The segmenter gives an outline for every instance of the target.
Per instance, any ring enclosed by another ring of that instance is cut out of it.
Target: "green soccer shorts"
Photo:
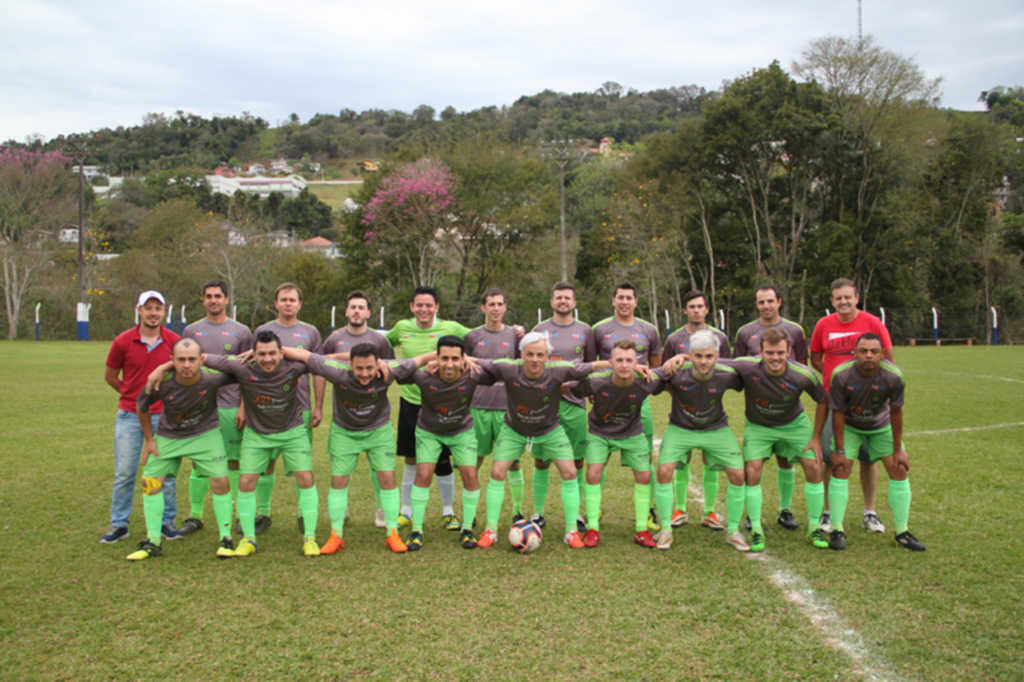
[[[368,431],[349,431],[341,428],[332,422],[330,431],[328,447],[332,476],[349,476],[355,471],[360,453],[366,452],[371,470],[375,472],[386,471],[394,471],[396,450],[392,423],[389,421],[378,428]]]
[[[855,453],[852,459],[856,459],[856,455],[859,451],[862,442],[867,442],[869,455],[872,464],[885,457],[894,454],[891,423],[877,430],[869,431],[858,429],[847,424],[844,429],[844,448],[847,453]],[[833,437],[832,446],[835,450],[835,442]]]
[[[543,461],[558,460],[573,460],[574,456],[572,445],[561,426],[548,433],[541,436],[529,437],[521,435],[505,423],[495,445],[494,456],[494,461],[519,461],[524,452],[529,452],[535,459]]]
[[[561,425],[572,446],[573,452],[573,459],[578,460],[586,459],[587,451],[587,445],[588,437],[586,409],[565,400],[560,400],[559,409],[559,417]]]
[[[470,408],[473,420],[473,430],[476,440],[477,457],[485,457],[491,454],[500,431],[504,423],[505,411],[476,408]],[[419,457],[417,448],[417,462]]]
[[[476,467],[478,453],[477,438],[473,430],[468,430],[461,433],[444,435],[434,434],[418,426],[415,431],[416,437],[416,462],[437,464],[443,447],[447,445],[450,449],[453,464],[458,467],[467,466]]]
[[[619,450],[621,454],[621,465],[639,472],[646,472],[651,471],[651,454],[647,447],[648,442],[646,436],[642,434],[620,439],[610,439],[590,434],[586,458],[587,464],[607,464],[611,453]]]
[[[312,471],[312,450],[304,427],[300,425],[283,432],[272,434],[259,434],[250,427],[245,429],[240,450],[240,474],[264,474],[271,459],[278,455],[284,459],[286,473],[290,474],[299,471]]]
[[[796,463],[799,458],[815,460],[815,453],[811,450],[803,451],[813,437],[813,428],[806,413],[801,413],[794,421],[788,424],[772,427],[763,426],[746,421],[743,439],[743,458],[745,462],[770,458],[773,452],[781,456],[791,463]]]
[[[715,471],[720,471],[726,468],[743,469],[743,459],[740,448],[734,436],[728,427],[712,430],[688,430],[669,424],[660,449],[659,465],[684,461],[688,461],[693,449],[703,449],[708,468]]]
[[[243,432],[235,427],[235,419],[239,408],[218,409],[219,427],[228,461],[238,461]]]
[[[307,410],[302,411],[303,419],[303,425],[304,431],[307,437],[308,443],[311,450],[313,439],[313,432],[311,426],[311,411]],[[271,454],[271,459],[276,461],[282,453],[279,451]]]
[[[143,476],[153,478],[163,476],[177,477],[182,458],[187,457],[192,460],[193,466],[199,475],[211,478],[224,477],[228,476],[227,459],[221,435],[216,429],[196,436],[182,439],[172,439],[157,435],[154,439],[159,453],[159,458],[150,456],[143,470]]]

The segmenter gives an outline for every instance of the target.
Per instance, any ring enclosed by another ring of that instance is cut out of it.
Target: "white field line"
[[[961,376],[982,379],[987,379],[1020,384],[1024,384],[1024,380],[1002,377],[983,375],[979,375],[968,373],[958,373],[952,372],[932,371],[928,370],[928,374],[939,374],[951,376]]]
[[[965,432],[980,431],[1024,426],[1024,422],[1013,422],[1007,423],[976,427],[968,427],[939,430],[923,431],[906,433],[904,437],[910,437],[936,435],[952,433]]]

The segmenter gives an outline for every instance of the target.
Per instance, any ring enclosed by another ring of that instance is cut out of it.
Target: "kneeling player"
[[[864,333],[857,339],[854,359],[838,366],[832,375],[829,396],[833,422],[834,444],[832,458],[832,483],[828,492],[833,518],[829,547],[835,550],[845,550],[844,516],[848,500],[848,482],[853,464],[846,456],[847,451],[857,453],[862,442],[866,442],[872,462],[882,461],[890,478],[889,501],[894,515],[897,543],[912,551],[924,551],[926,546],[908,531],[911,490],[908,478],[909,458],[902,441],[903,428],[904,376],[895,364],[883,359],[882,339],[874,333]]]
[[[164,510],[163,482],[167,476],[176,477],[183,457],[191,458],[195,471],[208,479],[213,492],[213,504],[220,533],[220,545],[217,551],[217,558],[228,558],[234,555],[230,532],[232,509],[226,453],[219,429],[219,417],[217,407],[217,390],[228,383],[234,383],[234,377],[201,367],[204,358],[197,343],[186,337],[176,342],[172,350],[172,361],[161,366],[153,373],[163,377],[159,387],[147,387],[137,398],[138,414],[144,437],[141,459],[143,468],[144,508],[148,537],[138,545],[138,550],[126,557],[133,562],[162,554],[161,527]],[[161,400],[165,404],[154,436],[151,422],[150,407]],[[173,367],[173,374],[162,375]]]

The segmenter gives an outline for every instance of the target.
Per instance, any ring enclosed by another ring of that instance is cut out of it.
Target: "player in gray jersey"
[[[827,394],[814,372],[805,366],[789,359],[789,336],[780,328],[770,328],[761,337],[761,358],[744,357],[737,359],[731,364],[743,379],[746,408],[746,422],[743,441],[746,483],[746,505],[752,531],[750,546],[752,551],[764,551],[765,535],[762,525],[762,502],[761,479],[763,463],[773,452],[792,463],[799,460],[805,474],[805,497],[808,509],[809,542],[820,549],[829,546],[823,533],[817,526],[824,503],[820,435],[828,415]],[[799,399],[804,392],[817,404],[813,428]],[[777,522],[787,528],[781,511]]]
[[[271,331],[278,337],[282,348],[288,347],[319,353],[323,350],[320,333],[314,326],[300,321],[297,317],[302,307],[302,291],[297,285],[287,282],[276,287],[274,304],[278,314],[277,319],[258,327],[254,332]],[[310,447],[312,447],[313,435],[312,429],[318,427],[321,422],[326,382],[318,376],[312,383],[315,402],[311,400],[309,378],[302,375],[299,386],[299,395],[302,417]],[[264,531],[271,526],[271,498],[276,479],[274,472],[277,456],[271,458],[266,472],[261,477],[257,488],[258,506],[257,528]],[[300,532],[304,532],[302,515],[297,520]]]
[[[369,328],[369,319],[372,312],[368,295],[359,289],[348,295],[345,312],[346,326],[332,333],[323,344],[324,355],[349,353],[354,346],[363,343],[371,343],[376,347],[378,358],[385,360],[394,359],[394,353],[384,334]],[[386,522],[380,495],[381,491],[378,477],[371,470],[370,479],[374,490],[375,504],[374,524],[379,528],[386,528]]]
[[[651,473],[650,452],[647,447],[640,419],[641,404],[647,397],[661,388],[660,382],[650,381],[649,370],[643,369],[646,374],[638,373],[635,344],[630,340],[624,339],[616,342],[612,352],[611,370],[595,373],[575,384],[566,386],[576,398],[592,397],[594,405],[589,417],[588,461],[586,503],[588,529],[584,538],[584,547],[596,547],[600,541],[600,517],[604,472],[610,453],[620,451],[622,466],[632,468],[634,476],[634,504],[636,531],[634,542],[650,549],[657,545],[645,525],[651,504]]]
[[[222,280],[210,280],[203,285],[202,294],[206,314],[204,319],[191,324],[182,331],[183,338],[190,338],[197,342],[202,352],[208,355],[236,355],[252,349],[252,334],[246,326],[230,319],[226,314],[230,299],[228,287]],[[233,384],[225,387],[218,392],[218,402],[219,427],[226,451],[229,483],[232,498],[237,500],[239,476],[239,452],[245,420],[238,386]],[[204,504],[211,483],[194,466],[189,479],[189,494],[191,505],[191,513],[180,529],[183,535],[188,535],[203,528]]]
[[[662,365],[663,346],[657,328],[648,322],[635,317],[635,311],[638,304],[637,289],[633,284],[625,282],[615,287],[612,302],[615,311],[614,316],[601,321],[593,329],[598,359],[609,360],[616,340],[631,339],[637,345],[637,363],[654,369]],[[654,451],[653,418],[650,401],[645,400],[641,409],[641,420],[644,434],[647,438],[650,452]],[[652,507],[648,524],[649,530],[654,531],[660,530],[661,526],[656,510]]]
[[[203,356],[199,345],[191,339],[184,338],[176,342],[172,350],[172,361],[161,366],[154,374],[159,377],[166,371],[159,386],[149,386],[138,395],[137,412],[144,438],[140,461],[143,469],[144,508],[148,536],[127,559],[136,561],[162,555],[161,525],[165,506],[162,490],[166,476],[176,477],[183,457],[191,458],[194,469],[199,470],[214,489],[214,508],[220,532],[219,558],[228,558],[234,555],[230,532],[232,509],[224,445],[218,431],[219,421],[217,409],[219,389],[234,381],[234,377],[202,367]],[[164,406],[154,436],[150,408],[161,400]]]
[[[728,528],[726,542],[739,551],[749,551],[749,547],[739,529],[745,499],[743,461],[739,446],[730,429],[723,402],[725,390],[742,390],[743,384],[738,372],[730,366],[718,364],[717,339],[708,329],[695,333],[691,339],[690,360],[685,362],[682,356],[676,356],[655,374],[672,390],[672,404],[668,427],[662,443],[657,471],[656,502],[661,516],[669,515],[673,499],[672,481],[677,462],[690,459],[692,449],[701,449],[710,468],[725,471],[729,481],[726,498]],[[658,549],[670,549],[673,541],[672,532],[665,524],[657,539]]]
[[[298,389],[299,379],[308,372],[306,365],[283,359],[280,340],[273,332],[267,330],[256,333],[254,343],[254,363],[241,362],[233,356],[207,356],[206,366],[234,375],[239,381],[247,422],[240,453],[240,478],[238,501],[238,515],[244,535],[235,552],[235,556],[248,556],[257,552],[255,525],[257,508],[256,493],[257,483],[273,457],[283,456],[287,474],[294,475],[299,492],[298,497],[299,508],[304,520],[303,552],[307,556],[318,556],[320,552],[314,536],[318,515],[319,501],[312,470],[312,450],[304,425],[302,405]]]
[[[833,524],[829,547],[836,550],[845,549],[844,517],[848,499],[848,481],[852,468],[852,461],[846,457],[846,452],[857,453],[862,442],[866,441],[872,462],[881,460],[890,479],[889,500],[894,516],[897,543],[911,551],[924,551],[926,546],[909,532],[908,525],[911,497],[909,478],[909,458],[902,441],[904,424],[903,411],[905,382],[901,370],[894,364],[884,359],[882,338],[873,333],[864,333],[857,339],[855,359],[838,366],[832,374],[829,399],[833,422],[832,482],[828,492]]]
[[[719,341],[719,359],[731,358],[728,339],[724,333],[706,323],[706,318],[710,311],[709,301],[705,293],[698,290],[687,292],[683,299],[684,310],[687,316],[687,324],[669,336],[665,343],[663,358],[664,362],[678,355],[689,357],[691,336],[699,331],[706,329],[711,331]],[[687,501],[690,479],[689,460],[680,462],[674,476],[674,485],[676,504],[671,520],[672,527],[679,527],[688,524]],[[719,472],[713,470],[704,463],[703,475],[704,509],[702,525],[718,530],[723,527],[714,512],[719,486]]]
[[[535,327],[533,331],[548,333],[553,350],[549,361],[594,362],[597,356],[593,333],[590,326],[575,319],[573,314],[577,304],[574,285],[559,281],[554,285],[551,298],[552,316]],[[571,394],[563,394],[559,404],[559,419],[573,447],[580,498],[583,499],[585,487],[585,461],[588,443],[586,417],[586,402]],[[545,525],[546,500],[549,487],[550,462],[537,460],[535,464],[533,483],[534,508],[531,519],[541,527]],[[583,534],[587,531],[581,516],[576,528]],[[510,484],[513,475],[510,471]]]

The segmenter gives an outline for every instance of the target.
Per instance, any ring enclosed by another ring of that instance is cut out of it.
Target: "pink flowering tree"
[[[425,157],[414,163],[403,164],[383,180],[372,198],[363,208],[362,222],[366,230],[363,238],[384,259],[397,261],[402,266],[408,267],[413,279],[414,286],[433,285],[439,272],[439,249],[446,234],[455,228],[454,177],[446,165],[436,160]]]
[[[52,264],[52,255],[46,245],[54,241],[60,229],[74,221],[77,193],[77,181],[68,168],[71,159],[58,152],[42,153],[0,147],[0,266],[2,270],[0,285],[3,289],[9,337],[15,339],[25,301],[40,283],[46,271]]]

